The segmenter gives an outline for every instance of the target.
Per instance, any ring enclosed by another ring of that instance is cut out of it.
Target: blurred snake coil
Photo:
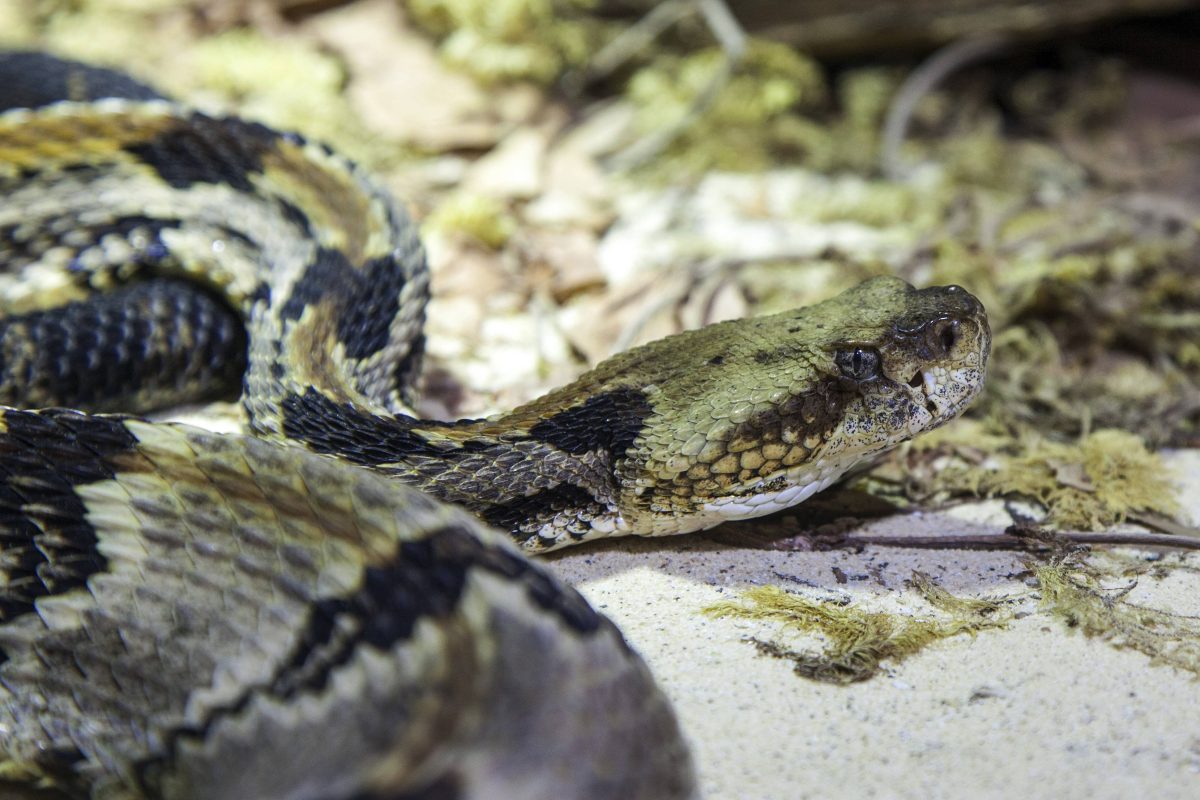
[[[981,389],[991,340],[979,302],[959,286],[914,289],[897,278],[876,278],[823,303],[767,317],[715,324],[620,353],[566,386],[492,419],[423,421],[409,411],[421,363],[428,272],[413,225],[392,199],[350,162],[320,144],[234,117],[211,116],[180,105],[121,73],[30,52],[0,53],[0,795],[7,798],[391,800],[689,798],[698,795],[690,756],[671,707],[615,626],[526,555],[606,536],[680,534],[794,505],[834,482],[851,467],[957,415]],[[128,415],[239,392],[250,425],[247,435],[221,435]]]

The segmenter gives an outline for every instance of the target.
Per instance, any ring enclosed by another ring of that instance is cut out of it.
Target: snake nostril
[[[948,354],[954,347],[958,341],[960,333],[960,324],[956,319],[942,324],[937,332],[937,341],[943,353]]]
[[[921,371],[918,369],[908,381],[909,386],[915,389],[919,389],[923,387],[923,377]]]

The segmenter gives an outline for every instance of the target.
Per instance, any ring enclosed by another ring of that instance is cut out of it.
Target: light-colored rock
[[[442,64],[431,41],[408,26],[396,0],[367,0],[315,16],[305,24],[308,33],[342,57],[353,77],[347,89],[351,101],[364,122],[379,134],[435,151],[491,147],[518,122],[528,118],[538,101],[527,88],[485,91],[470,78]]]
[[[468,191],[499,198],[524,200],[534,197],[542,191],[544,165],[547,146],[547,134],[542,130],[535,128],[521,128],[506,136],[498,146],[474,163],[464,177],[463,188]]]

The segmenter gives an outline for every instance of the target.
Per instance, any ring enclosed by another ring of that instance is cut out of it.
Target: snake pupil
[[[879,367],[880,357],[877,350],[866,348],[856,348],[852,351],[839,351],[835,357],[835,361],[844,376],[857,381],[865,381],[874,379],[879,376]]]

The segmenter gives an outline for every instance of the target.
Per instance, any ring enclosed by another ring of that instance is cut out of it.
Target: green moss
[[[31,2],[25,5],[27,30],[36,45],[75,59],[102,64],[127,67],[150,63],[171,46],[156,30],[156,24],[165,14],[164,8],[142,8],[97,2],[54,2],[45,4]]]
[[[1101,587],[1102,574],[1077,561],[1065,559],[1050,563],[1029,565],[1039,584],[1042,608],[1071,628],[1079,630],[1087,636],[1098,638],[1120,649],[1132,649],[1151,657],[1152,663],[1168,665],[1200,676],[1200,619],[1149,608],[1128,602],[1126,596],[1135,584],[1114,590]]]
[[[1046,509],[1046,523],[1062,529],[1101,530],[1126,521],[1131,515],[1148,514],[1174,518],[1180,513],[1175,477],[1157,453],[1151,452],[1137,435],[1122,430],[1102,428],[1073,443],[1058,442],[1024,423],[1000,420],[994,413],[983,419],[965,419],[911,443],[902,451],[903,462],[886,465],[861,482],[862,487],[881,495],[902,494],[904,498],[927,502],[963,496],[1013,496],[1038,503]]]
[[[593,7],[592,0],[409,0],[407,7],[414,20],[442,40],[441,51],[448,62],[486,83],[527,80],[542,84],[550,84],[569,69],[581,67],[598,47],[613,36],[617,28],[598,18],[590,18],[579,13]]]
[[[1120,649],[1134,649],[1158,663],[1200,675],[1200,619],[1130,603],[1128,597],[1138,578],[1115,590],[1102,585],[1122,571],[1136,575],[1165,567],[1139,563],[1101,569],[1074,551],[1045,562],[1029,560],[1026,565],[1036,583],[1036,590],[1004,599],[959,597],[938,586],[929,575],[915,571],[909,585],[939,614],[920,617],[867,611],[853,605],[810,600],[772,585],[746,590],[739,601],[725,601],[703,609],[709,616],[778,622],[785,627],[818,635],[825,641],[821,650],[799,650],[778,639],[748,639],[761,653],[791,662],[798,676],[841,685],[875,677],[884,661],[898,662],[945,638],[1008,626],[1014,617],[1011,609],[1036,597],[1040,609],[1065,625]]]
[[[1106,429],[1094,432],[1076,444],[1057,443],[1032,434],[1025,439],[1018,455],[1004,459],[999,470],[981,473],[978,489],[989,494],[1015,494],[1035,499],[1048,509],[1050,522],[1066,528],[1102,529],[1124,521],[1132,511],[1151,511],[1173,517],[1179,510],[1171,474],[1158,455],[1149,451],[1137,436],[1121,430]]]
[[[804,198],[803,208],[797,210],[819,221],[856,221],[874,227],[894,226],[905,220],[914,220],[923,206],[921,189],[901,184],[880,181],[854,180],[844,177],[829,186],[827,191],[814,193]]]
[[[454,234],[465,235],[488,248],[497,250],[503,247],[515,230],[516,222],[504,204],[493,198],[475,194],[459,193],[447,197],[423,223],[423,230],[428,233]]]
[[[657,170],[764,169],[782,152],[808,148],[816,142],[808,137],[816,132],[796,123],[795,112],[824,104],[826,91],[822,73],[816,63],[787,47],[763,41],[752,41],[742,62],[705,112],[682,132],[656,164]],[[636,109],[638,128],[648,134],[675,126],[691,112],[699,96],[706,90],[724,63],[725,55],[719,48],[708,48],[680,57],[663,55],[633,75],[626,92]]]
[[[826,640],[821,652],[796,650],[777,641],[751,640],[762,653],[790,661],[797,675],[823,682],[845,684],[866,680],[878,673],[883,661],[900,662],[939,640],[963,634],[974,634],[985,629],[1005,626],[1009,619],[998,600],[957,598],[939,587],[924,573],[914,573],[912,585],[944,617],[914,617],[869,611],[850,605],[814,601],[773,586],[756,587],[743,593],[742,602],[728,601],[709,606],[703,611],[710,616],[773,621],[798,630],[818,634]]]
[[[20,46],[32,39],[35,34],[35,22],[31,7],[31,0],[13,0],[13,2],[0,4],[0,46]]]
[[[299,40],[270,38],[254,30],[236,29],[218,35],[198,40],[191,49],[188,93],[214,92],[225,101],[236,104],[240,113],[284,130],[299,130],[309,136],[333,144],[340,150],[361,160],[368,147],[361,125],[342,94],[346,76],[340,63],[334,58]]]

